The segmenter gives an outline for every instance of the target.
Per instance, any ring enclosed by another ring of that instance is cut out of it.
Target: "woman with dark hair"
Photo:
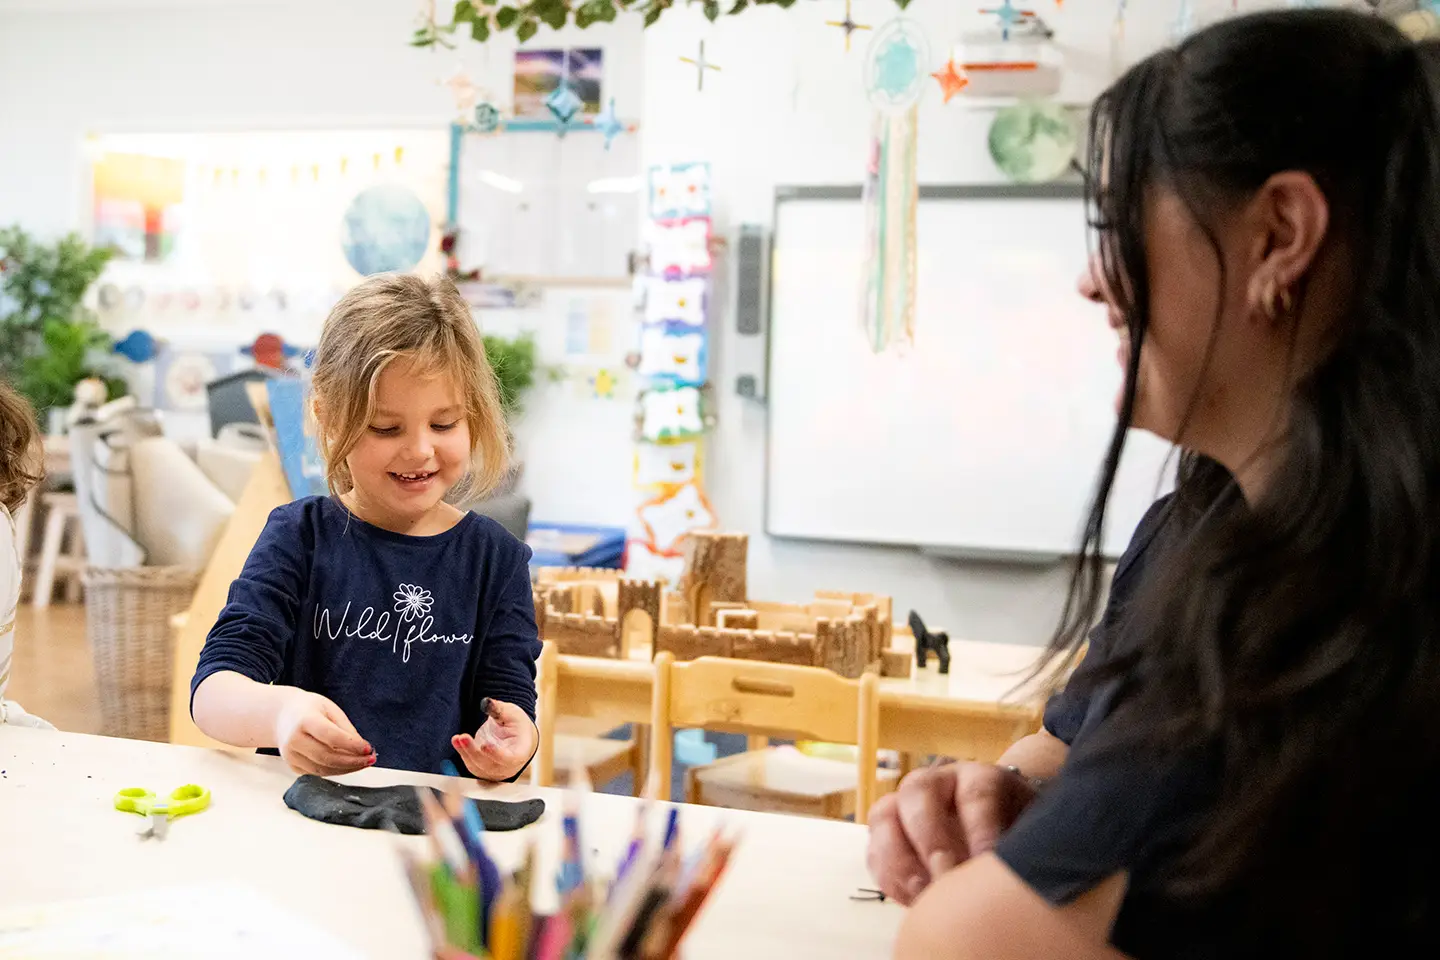
[[[911,906],[898,953],[929,958],[1114,956],[1111,946],[1139,958],[1440,956],[1440,822],[1434,813],[1440,769],[1440,415],[1440,98],[1432,48],[1414,45],[1380,18],[1338,11],[1294,11],[1227,20],[1137,65],[1100,98],[1093,113],[1088,170],[1099,261],[1081,285],[1108,308],[1126,375],[1116,427],[1050,664],[1072,662],[1099,608],[1105,506],[1128,429],[1146,429],[1189,450],[1175,495],[1150,521],[1168,540],[1134,582],[1100,659],[1090,658],[1069,684],[1081,712],[1058,774],[1038,789],[970,763],[915,775],[872,813],[871,866],[884,889]]]

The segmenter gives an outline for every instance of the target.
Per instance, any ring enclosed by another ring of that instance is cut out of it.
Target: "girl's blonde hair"
[[[0,381],[0,504],[13,513],[23,505],[31,489],[43,479],[43,457],[40,453],[35,415],[29,403],[4,381]]]
[[[466,477],[447,495],[459,501],[490,494],[504,478],[510,467],[510,436],[502,410],[497,380],[486,356],[480,331],[468,305],[450,280],[440,275],[429,281],[413,275],[385,274],[371,276],[344,295],[326,319],[314,360],[311,386],[318,448],[327,465],[327,484],[336,496],[354,487],[346,460],[364,434],[375,411],[375,388],[381,372],[395,359],[411,362],[417,371],[449,376],[460,394],[471,443],[471,465]]]

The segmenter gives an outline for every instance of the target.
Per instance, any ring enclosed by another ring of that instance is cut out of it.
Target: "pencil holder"
[[[584,856],[577,798],[571,794],[563,820],[563,857],[553,875],[558,908],[553,914],[537,914],[532,907],[537,878],[553,876],[538,868],[535,844],[530,844],[520,869],[504,874],[485,850],[483,824],[473,804],[453,787],[442,803],[429,788],[417,788],[425,818],[429,857],[419,856],[412,847],[396,846],[425,924],[434,960],[616,960],[621,957],[643,960],[671,960],[725,871],[736,842],[718,829],[687,854],[681,839],[678,807],[665,810],[663,829],[651,830],[647,806],[639,807],[629,842],[612,871],[597,876]],[[555,821],[542,819],[532,830],[550,827]]]

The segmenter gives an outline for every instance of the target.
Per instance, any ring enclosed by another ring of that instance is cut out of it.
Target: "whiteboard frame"
[[[804,186],[783,186],[776,187],[769,240],[764,317],[766,425],[764,477],[763,529],[768,537],[785,542],[911,549],[940,558],[1000,563],[1050,566],[1064,562],[1076,556],[1074,549],[1068,552],[999,550],[973,546],[920,544],[903,541],[857,541],[839,537],[805,536],[775,533],[771,525],[771,464],[774,435],[770,404],[774,366],[773,345],[774,258],[781,245],[779,225],[782,205],[790,201],[859,201],[863,199],[862,185]],[[1085,185],[1078,176],[1070,175],[1060,180],[1041,184],[1013,184],[919,185],[918,200],[1084,199]],[[1119,554],[1105,551],[1106,560],[1114,560]]]

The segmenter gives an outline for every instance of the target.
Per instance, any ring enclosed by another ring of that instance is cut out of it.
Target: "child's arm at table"
[[[287,651],[295,632],[301,596],[307,583],[313,546],[300,504],[289,504],[274,511],[231,590],[228,601],[207,638],[192,682],[191,713],[198,727],[209,736],[235,746],[280,748],[281,754],[296,771],[326,775],[360,769],[375,762],[373,752],[336,704],[319,695],[273,682],[281,676]]]
[[[492,707],[488,719],[477,712],[471,716],[475,731],[462,731],[453,744],[469,771],[478,778],[497,781],[515,781],[531,761],[538,746],[538,732],[534,723],[536,712],[536,664],[541,648],[536,623],[528,569],[529,549],[516,541],[514,556],[505,560],[511,572],[497,588],[485,632],[470,699],[476,708],[486,699],[504,705],[499,709]]]

